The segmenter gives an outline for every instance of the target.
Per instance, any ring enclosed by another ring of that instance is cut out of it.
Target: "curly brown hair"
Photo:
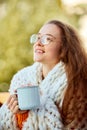
[[[86,50],[85,52],[83,45],[82,47],[82,42],[79,35],[77,33],[75,29],[69,25],[66,24],[60,21],[56,20],[51,20],[53,21],[50,21],[46,24],[53,24],[57,26],[59,30],[60,27],[61,39],[61,45],[62,43],[61,51],[60,55],[61,59],[65,64],[66,71],[68,82],[67,90],[66,90],[64,98],[61,112],[64,124],[67,125],[74,120],[77,120],[77,122],[85,115],[87,118],[87,57]]]

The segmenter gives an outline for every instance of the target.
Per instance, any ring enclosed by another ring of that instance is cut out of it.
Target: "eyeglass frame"
[[[39,35],[41,35],[39,32],[38,34],[32,34],[30,38],[30,42],[31,44],[35,44],[37,41],[40,40],[42,45],[46,45],[53,41],[53,39],[56,39],[56,37],[50,34],[45,34],[39,37]],[[32,41],[31,38],[33,39],[32,37],[35,35],[37,36],[37,38],[35,42],[31,42]],[[41,38],[44,38],[44,37],[47,38],[48,37],[49,38],[49,37],[52,38],[52,39],[45,39],[48,40],[48,42],[46,41],[46,43],[43,42],[42,40],[45,40]],[[50,36],[48,37],[48,36]]]

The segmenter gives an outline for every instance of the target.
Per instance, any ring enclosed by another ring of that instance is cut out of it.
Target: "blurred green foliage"
[[[71,24],[76,27],[79,28],[79,22],[78,22],[83,15],[85,15],[85,12],[87,12],[86,8],[87,6],[85,5],[79,5],[73,8],[73,12],[69,13],[71,12],[67,10],[68,7],[64,5],[64,3],[60,0],[0,0],[0,91],[8,91],[9,86],[13,75],[19,70],[33,63],[33,58],[32,47],[29,43],[29,38],[31,34],[37,32],[39,29],[44,23],[44,22],[48,21],[52,19],[58,19],[66,22]],[[81,13],[77,13],[80,11],[77,11],[79,8]]]

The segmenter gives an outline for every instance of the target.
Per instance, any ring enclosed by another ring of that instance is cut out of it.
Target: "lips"
[[[45,51],[41,48],[36,47],[35,49],[35,53],[45,53]]]
[[[35,53],[45,53],[45,51],[38,49],[37,50],[36,48]]]

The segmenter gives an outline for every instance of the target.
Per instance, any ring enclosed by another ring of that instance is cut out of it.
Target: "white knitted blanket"
[[[32,66],[28,67],[25,68],[20,71],[15,75],[14,76],[11,82],[11,85],[9,90],[11,94],[14,94],[16,89],[20,87],[23,87],[29,85],[27,84],[39,85],[39,88],[42,93],[40,96],[41,105],[38,111],[36,110],[32,110],[29,112],[29,116],[26,121],[27,122],[24,122],[22,130],[62,130],[63,128],[62,119],[61,121],[60,113],[59,113],[57,108],[55,104],[56,101],[59,105],[60,108],[62,103],[64,91],[65,90],[67,85],[67,80],[64,65],[62,62],[59,62],[48,74],[44,80],[42,80],[42,65],[39,63],[34,63]],[[17,130],[16,126],[12,123],[13,115],[7,107],[5,103],[0,110],[0,121],[2,129],[0,129],[1,130]]]

